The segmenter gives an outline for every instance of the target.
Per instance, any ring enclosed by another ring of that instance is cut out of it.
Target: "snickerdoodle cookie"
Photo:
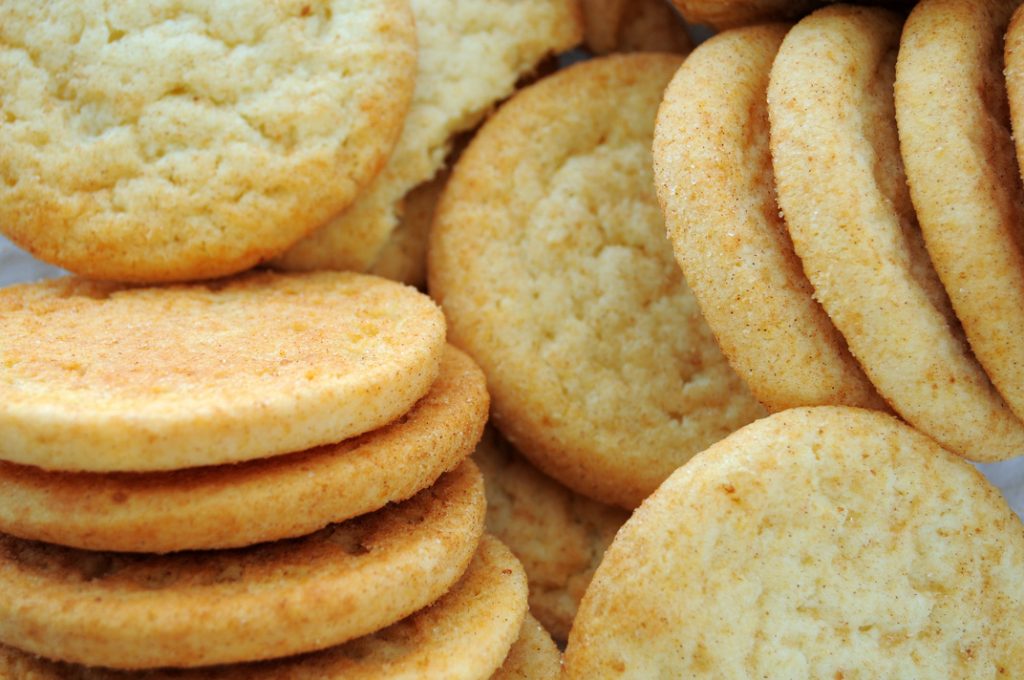
[[[845,406],[793,409],[758,421],[710,448],[671,476],[626,523],[605,555],[579,610],[565,655],[565,677],[892,678],[1015,678],[1024,676],[1024,529],[1001,495],[973,467],[889,415]]]
[[[436,212],[428,255],[429,286],[449,321],[451,342],[467,351],[487,374],[495,425],[539,468],[577,491],[605,502],[633,508],[691,455],[764,413],[719,350],[673,258],[654,191],[650,151],[656,112],[663,90],[682,60],[677,56],[645,53],[604,57],[572,66],[519,92],[483,126],[457,164]]]
[[[429,388],[437,375],[445,344],[445,320],[434,302],[413,289],[372,276],[341,273],[283,275],[252,273],[228,281],[157,288],[139,288],[67,278],[0,289],[0,312],[4,326],[0,346],[0,460],[55,470],[104,471],[166,470],[241,461],[304,450],[371,431],[405,414]]]
[[[766,95],[771,64],[790,26],[781,23],[726,31],[701,45],[684,63],[668,87],[659,111],[654,141],[654,169],[658,192],[677,259],[722,350],[756,397],[772,411],[810,405],[884,406],[823,309],[816,301],[778,209],[771,163]]]
[[[1024,450],[1024,426],[1007,406],[972,355],[945,292],[931,264],[918,228],[901,161],[893,98],[896,57],[902,23],[899,16],[886,10],[836,5],[811,14],[789,32],[773,65],[768,93],[772,151],[778,196],[796,251],[818,298],[876,388],[903,418],[950,449],[973,460],[992,461],[1017,456]]]
[[[232,550],[151,555],[82,551],[0,535],[0,642],[44,657],[87,665],[118,668],[191,667],[275,658],[329,647],[384,628],[438,599],[460,579],[475,551],[483,529],[485,505],[483,483],[477,467],[468,461],[406,502],[332,526],[305,537]],[[521,620],[516,619],[508,636],[508,644],[514,639]],[[493,663],[497,668],[508,646]]]

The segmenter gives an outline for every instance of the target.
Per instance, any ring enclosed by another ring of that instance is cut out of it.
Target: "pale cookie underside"
[[[651,677],[963,678],[1020,677],[1024,671],[1024,528],[999,494],[973,468],[890,416],[860,409],[823,407],[786,411],[748,426],[700,455],[676,473],[636,512],[615,538],[584,599],[566,651],[566,678]]]
[[[658,192],[676,257],[722,350],[759,400],[774,412],[796,406],[837,404],[884,408],[884,404],[848,350],[845,341],[816,301],[777,206],[771,160],[766,94],[772,61],[789,27],[779,24],[733,30],[710,39],[686,60],[667,90],[659,111],[654,143],[654,167]]]
[[[545,668],[539,654],[547,652],[537,623],[528,616],[520,629],[516,629],[526,607],[526,583],[520,567],[513,556],[496,540],[486,535],[462,578],[437,602],[384,629],[332,648],[292,658],[256,663],[191,670],[160,670],[133,673],[63,664],[36,658],[12,648],[0,646],[0,670],[19,680],[26,676],[34,680],[210,680],[319,680],[400,679],[475,680],[489,676],[507,652],[515,668]],[[499,674],[493,677],[541,679],[540,675]],[[558,654],[555,648],[555,669],[557,678]],[[546,643],[554,649],[549,637]]]
[[[454,0],[411,0],[419,41],[419,69],[413,101],[400,139],[385,168],[365,194],[351,208],[330,220],[275,261],[281,268],[306,270],[326,268],[366,271],[373,265],[399,222],[398,209],[401,201],[413,188],[431,179],[442,166],[455,134],[475,126],[494,103],[511,93],[517,80],[530,71],[546,56],[569,49],[580,40],[582,31],[576,0],[522,0],[513,4],[499,0],[474,0],[465,3]]]
[[[400,221],[369,271],[373,274],[419,287],[426,287],[426,260],[430,229],[437,203],[451,173],[447,169],[441,171],[433,179],[410,192],[404,199]]]
[[[472,451],[483,430],[489,404],[484,376],[468,357],[450,346],[442,362],[440,374],[428,393],[401,419],[357,438],[307,451],[239,464],[168,472],[121,474],[45,472],[31,467],[0,463],[0,531],[15,536],[91,550],[163,553],[181,550],[230,548],[309,534],[329,524],[377,510],[390,502],[403,500],[435,482],[440,475],[454,468]]]
[[[933,0],[920,3],[908,20],[901,39],[895,89],[896,113],[908,184],[929,254],[942,280],[976,357],[1014,413],[1024,417],[1024,258],[1021,247],[1024,240],[1024,195],[1012,140],[1004,79],[1002,37],[1020,0]]]
[[[436,378],[445,343],[445,321],[432,300],[413,290],[379,278],[352,274],[277,275],[255,272],[229,281],[165,288],[137,288],[67,279],[9,287],[0,291],[4,331],[0,339],[0,459],[54,470],[123,471],[167,470],[249,460],[331,444],[382,426],[407,412]]]
[[[900,415],[950,449],[973,460],[992,461],[1020,455],[1024,448],[1024,426],[1010,411],[971,354],[920,237],[900,161],[892,94],[900,21],[896,15],[883,10],[839,6],[822,9],[799,23],[787,36],[773,66],[768,100],[771,119],[771,142],[779,199],[797,252],[819,299],[874,385]]]
[[[503,541],[523,564],[530,586],[530,609],[557,640],[566,640],[581,599],[607,547],[629,515],[626,511],[590,500],[570,490],[536,470],[492,429],[488,428],[472,456],[483,474],[488,502],[486,529]]]
[[[556,680],[559,676],[561,668],[561,654],[551,637],[541,624],[528,612],[518,637],[501,667],[491,676],[491,680]]]
[[[408,4],[399,0],[337,0],[313,4],[299,0],[222,4],[183,0],[143,3],[66,2],[41,4],[20,1],[4,3],[0,16],[0,109],[5,121],[0,130],[0,229],[38,257],[89,277],[133,281],[163,281],[208,278],[237,272],[278,254],[351,203],[381,167],[399,135],[414,85],[416,62],[415,30]]]
[[[157,556],[88,552],[6,537],[0,538],[0,589],[6,596],[0,603],[0,642],[47,657],[81,664],[119,668],[190,667],[273,658],[329,647],[387,626],[436,600],[459,579],[475,551],[483,526],[485,505],[481,475],[472,463],[467,462],[409,500],[300,538],[241,549]]]
[[[650,149],[655,115],[662,91],[681,61],[678,56],[635,54],[600,58],[568,68],[520,92],[483,126],[457,165],[435,216],[428,256],[430,292],[443,304],[454,344],[466,350],[484,369],[492,396],[495,424],[521,451],[546,472],[581,493],[632,508],[691,455],[763,413],[720,352],[673,260],[653,188]]]
[[[598,55],[613,52],[657,51],[687,54],[693,49],[693,44],[681,19],[666,0],[582,0],[585,31],[584,40],[587,48]]]

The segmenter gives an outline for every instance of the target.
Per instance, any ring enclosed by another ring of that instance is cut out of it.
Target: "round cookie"
[[[537,466],[574,490],[607,503],[633,508],[691,455],[764,413],[720,352],[671,254],[653,186],[650,145],[661,92],[682,60],[674,55],[635,54],[604,57],[572,66],[517,93],[482,128],[458,162],[435,215],[428,258],[429,288],[448,318],[451,341],[468,352],[487,374],[495,425]]]
[[[383,628],[438,599],[460,578],[475,551],[482,530],[485,508],[482,480],[476,466],[467,461],[429,488],[401,504],[330,527],[306,537],[234,550],[156,556],[85,552],[0,535],[0,642],[47,657],[81,664],[130,669],[167,666],[191,667],[273,658],[329,647]]]
[[[343,209],[378,172],[398,138],[415,82],[416,38],[412,15],[405,0],[332,0],[318,4],[294,0],[223,4],[194,1],[101,3],[97,0],[39,3],[19,0],[4,3],[0,16],[0,178],[0,230],[39,258],[92,278],[142,282],[211,278],[240,271],[278,254]]]
[[[304,450],[376,429],[406,413],[436,379],[445,343],[445,321],[433,301],[411,289],[379,278],[352,274],[278,275],[254,272],[229,281],[160,288],[136,288],[67,278],[0,289],[0,315],[4,320],[0,350],[0,460],[58,470],[105,471],[153,471],[235,462]]]
[[[531,668],[526,663],[538,664],[543,648],[542,629],[529,617],[518,627],[526,607],[526,584],[522,569],[510,552],[497,539],[484,535],[476,553],[461,579],[437,602],[384,629],[329,649],[292,658],[256,663],[189,670],[160,670],[128,673],[106,669],[86,668],[36,658],[12,648],[0,646],[0,672],[19,680],[25,675],[35,680],[117,680],[129,677],[141,680],[332,680],[370,678],[381,680],[404,678],[466,680],[488,677],[507,652],[514,668]],[[498,672],[494,677],[519,677]],[[546,643],[555,648],[549,637]],[[556,671],[558,655],[555,649]],[[542,676],[529,676],[533,680]]]
[[[629,520],[610,547],[582,603],[565,655],[565,677],[949,678],[1022,677],[1024,669],[1024,528],[1000,495],[976,470],[889,415],[845,407],[821,407],[789,410],[750,425],[702,453],[668,479]]]
[[[616,507],[603,505],[573,492],[537,471],[492,429],[488,428],[472,457],[483,473],[487,503],[486,529],[507,544],[523,565],[529,581],[530,610],[556,639],[565,642],[581,599],[606,549],[630,514]]]
[[[491,676],[491,680],[558,680],[561,668],[561,655],[550,635],[531,614],[527,612],[519,637],[513,645],[501,667]]]
[[[902,34],[896,69],[895,102],[901,149],[911,196],[930,257],[946,289],[976,358],[1017,417],[1024,416],[1024,234],[1024,194],[1013,146],[1003,72],[1003,36],[1019,0],[926,0],[918,4],[907,21]]]
[[[596,54],[604,54],[613,52],[660,51],[687,54],[693,49],[693,44],[680,17],[665,0],[581,0],[585,27],[584,40],[587,49]]]
[[[789,28],[781,23],[727,31],[705,42],[686,60],[666,90],[659,112],[654,141],[654,170],[658,192],[675,255],[723,352],[760,402],[773,411],[808,405],[845,405],[881,408],[886,407],[848,350],[845,341],[814,297],[777,206],[771,160],[766,94],[772,61]]]
[[[288,270],[345,269],[364,271],[371,268],[399,223],[400,202],[412,189],[431,179],[442,166],[455,134],[475,127],[492,105],[512,92],[518,79],[536,66],[545,56],[568,49],[581,40],[582,27],[576,0],[521,0],[512,4],[501,0],[411,0],[419,43],[419,67],[413,100],[402,134],[386,166],[366,192],[349,209],[333,217],[275,261],[275,265]]]
[[[815,293],[876,388],[902,417],[952,450],[973,460],[992,461],[1017,456],[1024,450],[1024,427],[1003,401],[969,351],[945,293],[931,265],[917,226],[900,159],[892,93],[901,23],[898,16],[885,10],[838,6],[817,11],[790,30],[774,62],[768,94],[772,150],[778,195],[795,247]]]
[[[466,355],[449,346],[442,361],[441,372],[430,391],[401,419],[363,436],[308,451],[239,464],[152,473],[63,473],[0,462],[0,531],[15,536],[85,549],[153,553],[200,549],[229,548],[309,534],[329,524],[377,510],[389,502],[405,500],[435,482],[440,475],[456,467],[473,449],[486,423],[489,402],[483,374]]]

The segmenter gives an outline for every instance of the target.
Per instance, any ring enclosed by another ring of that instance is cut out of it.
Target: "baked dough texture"
[[[384,170],[351,208],[337,215],[275,261],[277,266],[291,270],[334,269],[367,270],[373,266],[400,221],[402,199],[417,186],[431,179],[443,165],[455,134],[475,127],[494,103],[511,94],[518,79],[527,74],[548,55],[569,49],[581,40],[582,26],[578,0],[522,0],[512,3],[501,0],[411,0],[419,43],[419,68],[414,96],[401,137]]]
[[[570,490],[538,471],[526,461],[494,429],[488,428],[472,456],[484,476],[487,501],[486,529],[507,544],[522,563],[529,581],[530,610],[554,637],[563,642],[567,639],[581,599],[606,549],[629,516],[624,510],[588,499]]]
[[[972,355],[942,285],[931,264],[916,220],[900,157],[892,91],[901,19],[887,10],[836,5],[811,14],[789,32],[773,65],[768,94],[773,161],[779,200],[797,253],[818,298],[876,388],[904,419],[955,452],[977,461],[1002,460],[1020,455],[1024,448],[1024,426],[1006,405]]]
[[[372,276],[328,272],[305,275],[282,275],[255,272],[226,281],[158,288],[139,288],[67,278],[0,289],[0,312],[4,326],[0,347],[0,460],[55,470],[84,471],[155,471],[235,462],[299,451],[342,440],[380,427],[406,413],[436,379],[445,345],[445,320],[431,299],[407,287]]]
[[[348,205],[381,168],[398,137],[412,95],[416,66],[416,38],[412,15],[405,0],[354,0],[209,3],[193,0],[106,3],[95,0],[40,3],[18,0],[2,3],[0,17],[0,230],[37,257],[91,278],[144,282],[209,278],[238,272],[280,253]]]
[[[401,504],[330,527],[306,537],[228,551],[190,552],[159,556],[79,551],[0,535],[0,643],[54,659],[86,665],[117,668],[196,667],[280,657],[326,648],[384,628],[438,599],[460,579],[475,552],[483,529],[485,503],[482,479],[476,467],[468,461],[434,485]],[[507,643],[493,664],[497,667],[515,636],[521,618],[512,623]]]
[[[718,348],[671,254],[654,190],[650,149],[656,112],[664,88],[680,63],[677,55],[639,54],[607,56],[570,67],[519,92],[483,126],[456,166],[434,218],[428,257],[429,288],[449,320],[451,341],[471,355],[487,374],[495,426],[538,467],[574,490],[604,502],[632,508],[693,454],[764,413]]]
[[[1003,37],[1019,0],[928,0],[917,5],[904,26],[896,68],[895,102],[901,149],[911,196],[930,257],[946,289],[975,356],[1017,417],[1024,416],[1024,196],[1012,138],[1003,69]]]
[[[699,455],[669,478],[627,522],[606,554],[583,601],[565,653],[565,678],[713,677],[718,678],[890,678],[898,679],[1017,678],[1024,674],[1024,527],[998,492],[973,467],[889,415],[845,406],[793,409],[753,423]]]
[[[509,658],[491,678],[541,680],[557,677],[559,654],[548,636],[529,615],[518,630],[519,638],[511,643],[525,608],[526,585],[522,570],[512,555],[498,541],[485,535],[477,552],[462,578],[437,602],[384,629],[326,650],[281,660],[199,669],[128,672],[86,667],[48,661],[0,644],[0,672],[12,680],[203,680],[478,680],[487,677],[507,650]],[[548,671],[554,651],[554,675],[533,674],[536,669]]]
[[[159,553],[183,550],[230,548],[309,534],[330,524],[377,510],[390,502],[402,501],[434,483],[441,474],[455,468],[471,452],[482,435],[489,403],[483,374],[466,355],[449,346],[442,361],[441,372],[428,393],[401,419],[359,437],[307,451],[243,463],[156,473],[70,473],[52,472],[0,462],[0,531],[23,538],[94,550]]]
[[[519,637],[513,645],[501,667],[491,676],[491,680],[555,680],[560,676],[561,662],[561,654],[551,637],[541,624],[529,613],[524,620]]]
[[[587,49],[597,54],[639,51],[673,52],[687,55],[693,48],[693,44],[680,17],[665,0],[582,0],[585,30],[584,41]]]
[[[795,252],[776,200],[769,139],[769,125],[766,95],[772,62],[790,26],[782,23],[731,30],[708,40],[687,59],[666,90],[659,112],[654,141],[654,168],[658,194],[678,263],[725,355],[761,403],[774,412],[795,406],[842,405],[886,408],[848,349],[845,341],[814,297],[813,289]]]

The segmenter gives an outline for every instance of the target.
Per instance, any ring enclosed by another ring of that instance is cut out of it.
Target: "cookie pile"
[[[3,364],[0,481],[5,491],[0,502],[0,640],[7,669],[40,667],[50,678],[75,673],[25,654],[101,668],[206,667],[196,677],[272,677],[321,669],[381,676],[421,666],[447,678],[451,668],[466,668],[467,677],[485,676],[500,666],[520,631],[526,611],[526,579],[517,561],[495,538],[483,539],[484,492],[479,470],[465,459],[481,435],[489,404],[482,373],[463,353],[445,345],[445,319],[428,297],[398,284],[360,274],[328,273],[293,276],[256,273],[216,283],[145,289],[71,279],[9,287],[0,296],[6,331],[0,345]],[[224,666],[323,650],[300,658],[243,668]]]
[[[1015,237],[1022,191],[1014,157],[1002,74],[1002,38],[1016,4],[932,1],[919,4],[905,23],[889,10],[840,6],[819,10],[792,27],[774,25],[729,31],[708,42],[689,59],[666,92],[655,143],[655,170],[676,254],[724,350],[760,400],[774,410],[817,403],[889,408],[948,448],[975,461],[1005,460],[1024,451],[1020,395],[1024,349],[1020,309],[1024,258]],[[736,74],[733,88],[720,84],[724,71]]]

